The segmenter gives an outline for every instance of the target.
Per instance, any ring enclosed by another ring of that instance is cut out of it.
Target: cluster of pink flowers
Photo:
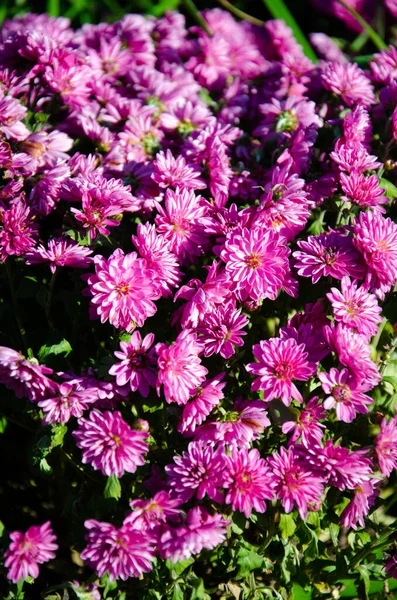
[[[195,27],[186,30],[184,16],[174,12],[156,20],[130,15],[107,27],[88,25],[74,32],[66,20],[26,15],[3,24],[0,47],[0,159],[4,177],[0,193],[0,261],[16,261],[29,273],[45,262],[53,275],[64,269],[77,269],[81,308],[92,321],[92,331],[103,331],[114,343],[106,345],[107,371],[93,360],[77,373],[57,371],[14,349],[0,346],[0,381],[19,398],[27,398],[45,425],[69,425],[75,458],[93,475],[127,479],[151,466],[159,468],[162,477],[151,476],[141,497],[129,498],[131,508],[120,525],[90,518],[84,522],[87,532],[80,558],[100,577],[108,572],[110,580],[139,577],[153,569],[156,557],[177,561],[216,547],[226,539],[232,510],[250,517],[276,504],[285,514],[296,510],[301,519],[321,509],[335,489],[348,499],[339,520],[345,528],[362,528],[383,483],[397,468],[397,416],[378,406],[370,441],[351,444],[349,434],[335,435],[335,431],[352,431],[361,415],[372,417],[375,406],[371,393],[380,383],[381,352],[371,344],[382,322],[382,307],[397,283],[397,227],[380,174],[389,158],[378,160],[372,128],[387,120],[391,139],[396,139],[397,57],[393,47],[375,56],[367,73],[319,38],[325,60],[313,65],[282,21],[268,21],[263,29],[237,21],[217,8],[203,12],[212,36]],[[49,522],[12,534],[5,564],[11,581],[38,576],[38,565],[52,559],[57,546]],[[179,442],[159,459],[157,439],[176,433]],[[162,434],[152,427],[152,414],[161,410],[164,417]],[[281,429],[278,447],[269,451],[266,435]],[[318,139],[336,133],[324,149]],[[47,119],[38,129],[40,114],[57,117]],[[274,316],[272,331],[265,325]]]

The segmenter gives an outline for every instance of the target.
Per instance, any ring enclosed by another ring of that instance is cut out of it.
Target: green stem
[[[193,1],[194,0],[183,0],[183,3],[186,9],[199,26],[208,34],[206,35],[213,36],[206,22],[197,8]]]
[[[241,10],[236,7],[227,0],[217,0],[223,7],[236,16],[241,19],[249,22],[262,28],[265,24],[265,22],[253,16],[248,14]]]
[[[385,43],[375,30],[369,25],[361,15],[344,0],[336,0],[339,4],[343,6],[356,20],[360,24],[364,31],[368,32],[368,36],[379,50],[387,49],[387,45]]]
[[[388,321],[388,319],[384,317],[380,325],[377,333],[373,340],[371,345],[372,345],[376,350],[378,345],[385,326]]]
[[[24,327],[21,319],[18,312],[18,305],[16,293],[11,269],[9,259],[7,259],[4,264],[5,264],[6,272],[9,285],[12,303],[14,311],[14,316],[18,329],[21,339],[24,352],[27,357],[31,358],[34,354],[29,346],[26,337],[26,331]]]

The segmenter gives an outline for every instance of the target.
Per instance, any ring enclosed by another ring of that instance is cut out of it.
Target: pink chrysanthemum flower
[[[359,279],[363,277],[365,272],[364,264],[360,253],[354,248],[352,237],[336,231],[331,231],[328,233],[323,233],[318,236],[309,236],[306,240],[298,241],[298,246],[301,250],[293,252],[293,257],[296,259],[295,268],[300,276],[307,277],[311,277],[313,283],[317,283],[322,276],[330,276],[337,279],[341,279],[346,275]]]
[[[268,402],[275,398],[281,398],[284,404],[289,406],[292,398],[300,402],[304,401],[302,396],[292,380],[306,381],[316,373],[317,369],[316,364],[306,359],[308,355],[303,344],[299,344],[293,339],[286,340],[277,338],[273,338],[253,345],[253,353],[258,362],[246,364],[246,370],[250,373],[258,376],[251,386],[252,391],[264,390],[264,400]]]
[[[349,424],[356,416],[357,412],[364,414],[368,412],[367,406],[373,403],[371,398],[362,392],[367,391],[373,387],[364,381],[360,383],[349,372],[347,368],[340,371],[332,367],[329,374],[323,372],[319,373],[318,377],[321,382],[324,392],[329,395],[324,402],[324,408],[328,410],[335,408],[337,419]]]
[[[310,455],[307,456],[315,471],[325,479],[326,485],[330,485],[335,487],[342,491],[346,489],[354,489],[358,486],[370,480],[373,474],[371,460],[366,455],[368,451],[364,449],[355,451],[351,451],[347,448],[335,445],[332,440],[328,440],[325,444],[324,448],[318,447],[309,449]]]
[[[152,270],[147,268],[146,261],[140,258],[133,252],[125,255],[119,247],[113,253],[108,260],[97,254],[94,259],[96,273],[87,278],[90,292],[92,296],[92,315],[97,315],[103,323],[109,320],[112,325],[130,332],[137,326],[142,327],[147,317],[152,316],[156,311],[156,307],[153,301],[160,297],[161,291],[156,275]]]
[[[10,534],[11,542],[8,549],[4,552],[5,560],[4,566],[8,569],[7,578],[15,583],[30,576],[35,579],[39,574],[39,565],[47,562],[55,557],[55,551],[59,548],[55,542],[57,537],[53,534],[50,521],[48,521],[40,526],[32,526],[24,533],[19,531],[15,531]]]
[[[165,202],[165,207],[158,205],[158,214],[155,219],[158,233],[162,234],[166,240],[170,242],[170,249],[183,264],[189,264],[202,254],[207,245],[208,240],[208,236],[205,225],[208,209],[202,202],[201,197],[196,197],[193,191],[185,189],[181,190],[177,187],[175,191],[168,189],[166,193]]]
[[[185,524],[183,526],[166,528],[160,539],[159,548],[160,557],[176,562],[188,558],[192,555],[197,554],[203,549],[211,550],[224,541],[226,537],[226,528],[230,523],[220,514],[216,513],[212,515],[202,506],[196,506],[187,513]]]
[[[381,380],[381,376],[375,364],[371,358],[371,349],[368,344],[368,340],[363,335],[356,333],[352,329],[341,323],[337,323],[336,327],[333,325],[324,327],[324,332],[328,345],[338,358],[339,362],[344,366],[348,368],[351,374],[358,383],[366,382],[369,390],[376,385]]]
[[[88,409],[90,405],[98,400],[98,393],[96,389],[92,388],[84,388],[76,382],[73,381],[60,384],[58,388],[56,396],[41,400],[38,404],[45,414],[43,424],[55,424],[59,423],[64,424],[69,421],[72,416],[77,417],[81,417],[84,411]]]
[[[282,136],[284,132],[290,132],[294,131],[301,125],[304,127],[315,124],[318,127],[322,127],[323,121],[316,113],[316,106],[314,102],[305,99],[301,97],[289,96],[284,102],[272,97],[271,102],[259,106],[259,110],[264,116],[264,118],[258,127],[253,131],[254,136],[262,136],[265,140],[270,139],[278,135]]]
[[[222,381],[226,373],[221,373],[198,387],[195,394],[184,407],[180,421],[177,427],[178,431],[183,434],[188,435],[194,432],[197,426],[201,425],[213,409],[224,397],[223,389],[227,383]]]
[[[98,233],[102,235],[110,235],[110,227],[120,226],[120,221],[115,217],[123,212],[122,205],[115,202],[110,202],[108,198],[102,194],[102,190],[95,190],[91,189],[88,191],[84,191],[82,195],[82,210],[73,207],[71,210],[74,214],[75,218],[82,223],[84,228],[88,229],[91,238],[95,239]]]
[[[390,45],[388,49],[382,50],[378,53],[374,54],[373,59],[369,64],[371,70],[372,80],[376,83],[386,85],[393,84],[397,77],[397,50],[394,46]],[[384,3],[388,4],[388,0]]]
[[[306,519],[309,508],[319,504],[323,490],[323,482],[321,477],[315,475],[299,458],[294,452],[292,446],[287,450],[281,446],[280,453],[275,453],[268,459],[268,463],[273,475],[276,486],[276,492],[277,498],[281,499],[283,507],[287,513],[291,512],[295,504],[302,519]]]
[[[366,481],[356,487],[354,491],[354,496],[353,498],[343,511],[341,515],[341,524],[343,527],[357,529],[357,523],[362,527],[365,527],[365,518],[368,514],[371,507],[374,503],[379,492],[375,487],[374,481]]]
[[[368,111],[363,106],[358,105],[345,115],[343,122],[344,141],[353,144],[362,144],[369,152],[372,139],[372,125],[371,118]]]
[[[154,341],[154,333],[147,334],[143,340],[139,331],[135,331],[128,342],[120,342],[120,351],[114,352],[115,356],[123,361],[113,365],[109,370],[109,374],[116,377],[116,381],[119,386],[129,385],[130,389],[134,392],[138,390],[141,395],[146,398],[149,393],[149,387],[156,387],[156,361],[154,348],[150,349]]]
[[[157,392],[160,393],[160,386],[163,385],[164,396],[167,402],[175,402],[180,405],[185,405],[188,401],[190,396],[194,395],[196,388],[202,384],[208,372],[206,368],[201,365],[201,361],[199,355],[202,351],[202,346],[197,341],[196,334],[184,330],[177,338],[175,342],[171,346],[161,343],[156,345],[155,349],[158,355],[158,369]]]
[[[147,223],[143,224],[139,223],[137,229],[137,236],[132,236],[132,240],[140,255],[146,262],[148,268],[153,270],[157,276],[162,289],[162,296],[167,297],[171,295],[171,288],[177,286],[180,282],[181,273],[178,267],[178,262],[174,254],[170,251],[169,242],[162,235],[157,235],[155,225]]]
[[[90,248],[78,245],[71,240],[61,239],[52,239],[48,241],[48,249],[41,245],[25,254],[26,263],[30,265],[49,261],[51,273],[55,273],[57,266],[69,266],[75,268],[84,268],[93,261],[90,257],[93,251]]]
[[[132,524],[136,529],[143,530],[157,530],[160,524],[166,522],[169,517],[173,518],[181,513],[180,505],[181,503],[179,498],[172,498],[168,491],[162,490],[157,493],[149,500],[136,499],[130,502],[130,507],[134,510],[131,514],[127,516],[124,522]]]
[[[326,425],[318,421],[326,417],[326,413],[324,410],[317,397],[312,397],[308,402],[304,409],[297,415],[296,421],[287,421],[282,426],[282,432],[286,434],[292,431],[292,435],[289,440],[288,445],[294,445],[300,437],[303,446],[308,447],[319,444],[322,438]]]
[[[361,207],[378,207],[379,212],[384,212],[384,209],[381,209],[380,206],[389,202],[389,200],[385,194],[385,190],[379,186],[379,180],[376,174],[366,176],[362,173],[354,171],[348,175],[345,173],[341,173],[340,178],[341,186],[345,196],[340,197],[347,202],[351,202],[360,206]]]
[[[91,410],[88,419],[82,418],[78,420],[79,428],[73,432],[77,446],[83,450],[82,460],[83,464],[91,463],[95,470],[100,470],[104,476],[115,475],[120,478],[125,472],[134,473],[138,466],[145,464],[144,454],[148,451],[148,445],[144,440],[148,435],[146,431],[133,430],[123,419],[119,411],[101,413],[97,410]]]
[[[242,336],[247,335],[243,329],[249,322],[249,318],[238,309],[234,308],[233,303],[227,303],[229,304],[216,306],[209,312],[205,316],[201,325],[196,331],[199,335],[200,342],[204,344],[204,355],[207,357],[215,353],[220,355],[224,358],[230,358],[235,352],[235,346],[243,346],[243,341]]]
[[[211,37],[203,33],[198,40],[198,51],[196,55],[190,57],[185,66],[188,70],[192,71],[200,85],[210,88],[218,86],[224,83],[231,67],[230,46],[223,36],[217,34]]]
[[[196,494],[197,499],[201,500],[206,495],[216,502],[222,502],[223,498],[223,493],[217,488],[222,487],[223,478],[223,474],[225,467],[225,455],[222,447],[215,450],[212,447],[201,442],[191,442],[188,446],[188,451],[182,453],[182,456],[174,456],[174,461],[175,465],[168,465],[164,468],[168,476],[168,484],[173,493],[179,497],[182,503],[186,502]]]
[[[385,477],[389,477],[393,470],[397,469],[397,418],[393,418],[388,423],[385,418],[382,421],[379,434],[376,439],[376,444],[375,449],[381,473]]]
[[[53,374],[53,370],[43,365],[39,365],[37,359],[26,359],[21,353],[6,347],[0,346],[0,383],[4,384],[7,388],[13,390],[18,398],[28,397],[30,401],[38,401],[46,395],[55,391],[57,385],[46,376]]]
[[[253,441],[260,438],[265,429],[271,425],[265,405],[261,400],[244,400],[238,397],[233,406],[232,410],[225,414],[222,422],[218,421],[213,421],[200,426],[195,433],[195,439],[213,443],[222,444],[230,448],[248,449]]]
[[[223,485],[228,491],[225,500],[226,504],[232,504],[233,510],[238,510],[244,513],[248,519],[253,510],[262,513],[266,511],[266,505],[265,500],[272,500],[274,497],[274,491],[275,483],[269,468],[257,449],[247,450],[241,450],[233,449],[231,456],[227,456],[227,462],[224,474],[224,481]]]
[[[33,221],[33,215],[31,209],[26,205],[24,200],[20,199],[11,205],[9,210],[0,210],[0,258],[3,262],[11,255],[23,255],[33,247],[37,236],[37,226]]]
[[[179,186],[180,190],[187,189],[204,189],[206,184],[201,177],[199,169],[194,165],[188,165],[182,155],[175,159],[169,149],[164,154],[163,150],[156,155],[156,159],[153,164],[154,170],[152,177],[154,181],[158,183],[161,188],[166,188],[170,187],[175,188]]]
[[[117,579],[126,580],[130,577],[140,577],[145,573],[151,571],[155,557],[155,538],[149,532],[136,529],[131,524],[124,522],[119,530],[110,523],[100,522],[92,519],[84,522],[88,532],[86,536],[87,546],[80,555],[86,565],[94,569],[97,575],[101,577],[108,571],[110,581]]]
[[[366,212],[361,212],[354,226],[354,245],[362,254],[368,269],[366,280],[371,290],[375,292],[383,299],[384,293],[388,292],[396,282],[397,278],[397,224],[393,222],[390,218],[385,218],[379,214],[368,211]]]
[[[233,282],[236,294],[240,300],[250,299],[259,301],[265,298],[275,299],[283,284],[289,271],[288,260],[289,250],[278,234],[272,231],[264,231],[261,227],[250,229],[244,228],[240,231],[232,232],[231,236],[227,239],[224,248],[221,253],[221,257],[226,264],[226,271]]]
[[[346,63],[330,62],[323,65],[321,75],[324,88],[341,97],[342,101],[348,106],[360,105],[367,106],[375,103],[375,96],[373,88],[365,73],[360,69],[356,63]]]
[[[382,166],[375,155],[371,155],[363,144],[354,142],[345,142],[344,138],[339,138],[335,145],[334,151],[330,153],[330,157],[338,166],[340,170],[352,174],[353,172],[360,173],[367,171],[376,170]]]
[[[381,308],[378,304],[376,297],[368,292],[365,288],[357,286],[357,282],[351,282],[348,277],[343,277],[341,281],[341,291],[336,288],[331,288],[331,292],[327,294],[327,298],[331,302],[335,319],[354,329],[359,333],[365,335],[368,339],[377,333],[379,324],[382,320],[381,313]]]

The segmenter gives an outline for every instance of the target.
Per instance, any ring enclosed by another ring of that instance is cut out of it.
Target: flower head
[[[154,334],[151,333],[145,336],[143,340],[139,331],[135,331],[128,342],[120,342],[120,351],[115,351],[114,355],[122,361],[115,364],[109,369],[109,374],[115,376],[117,385],[121,386],[128,385],[133,392],[138,390],[140,394],[146,398],[149,393],[149,387],[155,387],[156,383],[156,371],[155,373],[156,361],[154,349],[149,350],[154,340]]]
[[[7,577],[16,584],[20,579],[25,579],[29,576],[37,578],[39,574],[39,565],[49,561],[55,557],[55,551],[59,548],[55,542],[57,537],[53,534],[50,521],[48,521],[40,526],[32,526],[24,533],[17,531],[10,533],[11,543],[5,553],[5,565],[8,569]]]

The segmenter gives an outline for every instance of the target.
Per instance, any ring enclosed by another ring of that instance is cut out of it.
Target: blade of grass
[[[272,16],[276,19],[282,19],[292,30],[295,38],[302,48],[305,55],[314,62],[317,62],[317,57],[312,47],[300,28],[292,14],[290,12],[283,0],[263,0],[263,2]]]
[[[370,26],[360,14],[343,0],[336,0],[339,4],[345,8],[356,20],[361,26],[363,30],[367,32],[369,37],[372,41],[375,46],[380,50],[387,49],[387,45],[385,43],[375,30]]]

